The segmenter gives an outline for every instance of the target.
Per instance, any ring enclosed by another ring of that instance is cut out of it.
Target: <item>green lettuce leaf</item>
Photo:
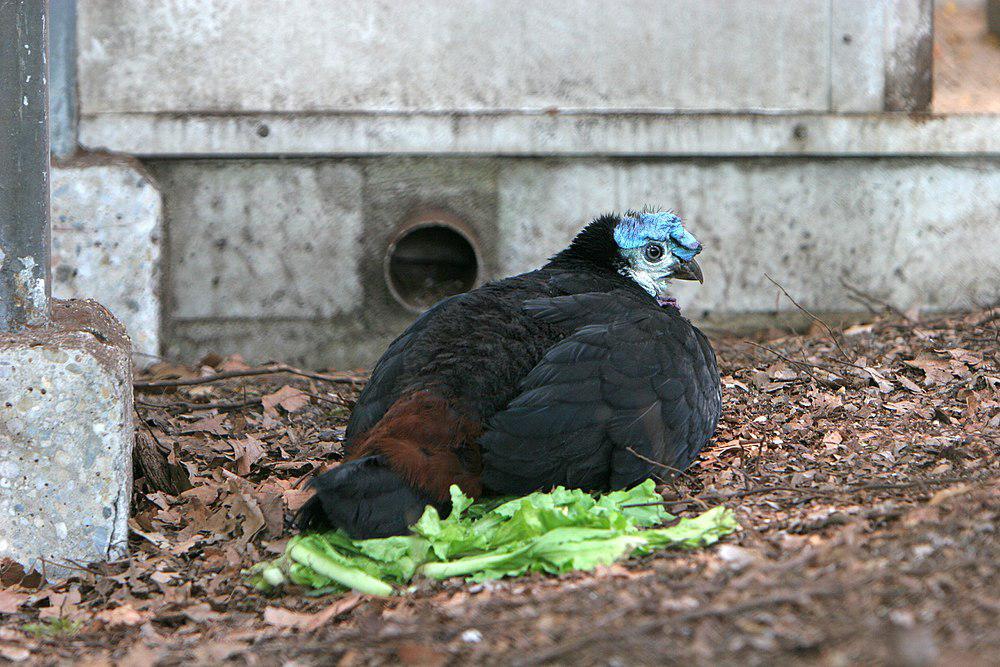
[[[264,590],[289,582],[325,592],[351,589],[384,596],[418,575],[439,579],[461,576],[476,582],[534,572],[560,574],[576,570],[589,570],[635,555],[644,555],[668,548],[695,548],[708,546],[739,529],[732,511],[719,506],[693,518],[682,518],[669,527],[659,527],[675,518],[665,511],[652,479],[629,489],[595,496],[583,491],[558,487],[549,492],[536,492],[520,498],[473,501],[455,486],[451,487],[452,512],[444,519],[434,507],[427,507],[407,536],[355,541],[341,531],[301,535],[291,539],[282,558],[257,565],[248,572],[252,585]]]

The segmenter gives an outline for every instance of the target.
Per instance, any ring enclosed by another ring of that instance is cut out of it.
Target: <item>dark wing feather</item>
[[[491,418],[480,442],[484,461],[483,485],[494,492],[517,494],[557,485],[597,490],[626,487],[654,474],[665,475],[667,471],[642,459],[628,449],[669,468],[684,469],[713,434],[721,407],[718,372],[710,345],[701,333],[676,314],[658,310],[640,310],[640,315],[613,294],[582,294],[527,302],[526,310],[551,322],[581,323],[573,333],[552,347],[521,383],[522,393]]]
[[[406,379],[412,371],[407,364],[411,344],[438,315],[464,295],[460,294],[442,300],[426,311],[411,324],[404,332],[391,343],[374,368],[367,384],[361,393],[353,410],[345,432],[345,439],[348,446],[358,437],[362,435],[376,424],[399,398],[406,387]]]

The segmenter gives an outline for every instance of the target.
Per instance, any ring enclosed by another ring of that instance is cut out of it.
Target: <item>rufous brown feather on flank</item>
[[[391,469],[413,486],[440,501],[448,500],[450,484],[457,484],[465,494],[476,498],[483,493],[480,480],[481,464],[476,441],[482,430],[480,422],[461,415],[443,398],[426,389],[402,397],[392,405],[383,418],[354,445],[348,460],[375,455],[383,455]]]

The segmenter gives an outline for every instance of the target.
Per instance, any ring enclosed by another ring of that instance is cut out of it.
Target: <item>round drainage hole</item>
[[[478,256],[471,240],[459,230],[448,225],[431,223],[406,230],[390,245],[386,257],[386,275],[390,291],[401,304],[414,311],[423,311],[438,301],[449,296],[467,291],[475,287],[479,272]]]

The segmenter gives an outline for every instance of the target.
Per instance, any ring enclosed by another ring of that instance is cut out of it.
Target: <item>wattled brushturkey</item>
[[[308,529],[339,527],[358,539],[403,534],[430,503],[447,512],[450,485],[457,484],[469,497],[520,494],[561,485],[595,491],[629,487],[647,478],[685,469],[713,435],[721,409],[720,379],[713,351],[706,337],[683,316],[668,291],[671,280],[702,280],[701,270],[693,258],[702,248],[675,214],[663,212],[632,212],[596,218],[541,269],[498,281],[436,303],[388,347],[359,398],[345,433],[346,462],[312,480],[314,495],[299,513],[299,525]]]

